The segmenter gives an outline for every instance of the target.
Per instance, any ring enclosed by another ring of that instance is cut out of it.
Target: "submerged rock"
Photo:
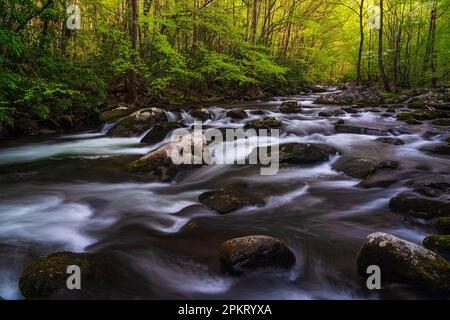
[[[433,235],[426,237],[423,241],[423,245],[427,248],[441,255],[445,255],[446,256],[450,255],[450,235]]]
[[[22,271],[19,281],[19,288],[24,297],[31,299],[52,298],[62,299],[77,298],[94,298],[100,296],[105,296],[108,288],[108,283],[111,278],[111,264],[109,259],[99,255],[87,253],[58,252],[40,258],[30,264]],[[81,273],[81,282],[82,290],[69,290],[66,283],[69,276],[66,269],[71,265],[75,265],[80,267]]]
[[[388,144],[397,145],[403,145],[404,143],[401,139],[393,137],[381,137],[376,139],[375,140],[375,141]]]
[[[336,131],[336,132],[340,133],[361,134],[367,135],[382,136],[386,136],[391,134],[391,132],[390,131],[376,128],[363,127],[359,126],[344,124],[336,124],[334,127]]]
[[[231,118],[234,119],[243,119],[247,117],[248,116],[246,111],[240,108],[234,108],[226,112],[226,116]]]
[[[431,223],[434,228],[441,234],[450,234],[450,216],[448,217],[440,217],[432,220]]]
[[[107,110],[101,113],[99,117],[102,122],[109,122],[116,119],[127,116],[134,112],[136,110],[130,106],[125,105],[121,105],[111,110]]]
[[[205,140],[202,136],[197,137],[193,134],[189,134],[178,138],[178,139],[167,144],[137,160],[127,165],[127,171],[138,174],[152,177],[160,181],[171,181],[179,173],[187,170],[191,170],[203,166],[203,159],[200,154],[196,156],[193,151],[195,145],[200,150],[206,148],[206,144]],[[185,156],[192,161],[186,164],[185,163],[175,164],[172,158],[173,154],[183,156]]]
[[[421,179],[413,182],[411,186],[415,187],[414,191],[419,193],[428,197],[438,197],[442,195],[449,194],[450,190],[450,178],[443,176],[437,176],[433,175],[432,177],[428,178]]]
[[[450,201],[434,199],[419,197],[412,195],[400,195],[391,199],[389,205],[392,211],[403,214],[407,214],[416,217],[428,219],[436,218],[437,217],[450,216]]]
[[[326,161],[332,156],[339,154],[339,151],[333,147],[329,145],[317,143],[289,143],[280,145],[279,150],[279,159],[280,163],[297,164],[308,164]]]
[[[265,205],[264,200],[256,196],[249,190],[249,186],[245,184],[234,184],[215,191],[209,191],[204,193],[199,196],[199,201],[204,205],[222,214],[230,213],[230,212],[238,210],[244,207],[251,206],[261,206]]]
[[[359,111],[352,107],[344,107],[340,109],[346,113],[353,114],[357,114]]]
[[[297,260],[291,250],[283,243],[275,238],[259,235],[253,235],[244,237],[231,239],[223,243],[220,252],[220,259],[224,270],[234,275],[238,275],[260,268],[288,268],[294,265]]]
[[[297,113],[301,111],[301,103],[300,103],[296,101],[286,101],[282,103],[279,108],[279,112],[284,113]]]
[[[372,105],[376,106],[381,104],[383,101],[383,99],[377,90],[373,89],[352,87],[354,88],[349,88],[340,92],[328,94],[325,94],[316,99],[314,103],[317,104],[352,105],[350,104],[365,105]]]
[[[380,267],[383,281],[396,281],[416,285],[422,285],[437,290],[450,291],[450,264],[434,252],[414,243],[399,238],[390,234],[377,232],[369,235],[358,252],[357,261],[357,266],[358,272],[362,277],[367,277],[366,271],[368,266],[372,265],[376,265]]]
[[[146,109],[142,109],[134,112],[114,125],[108,133],[108,135],[117,136],[121,136],[128,137],[136,135],[145,131],[153,127],[157,122],[168,121],[164,110],[157,108],[148,108]]]
[[[363,179],[374,173],[379,169],[383,169],[387,168],[390,169],[394,169],[398,166],[397,162],[393,161],[388,161],[376,159],[366,158],[352,158],[342,157],[333,165],[333,169],[337,171],[343,172],[351,177],[359,179]]]
[[[380,169],[382,170],[377,170],[377,172],[371,175],[370,175],[360,182],[357,186],[363,188],[385,188],[390,186],[396,183],[400,180],[399,174],[395,170],[389,169]]]
[[[448,143],[441,143],[439,144],[434,144],[426,145],[420,148],[419,150],[424,152],[429,153],[443,155],[450,155],[450,144]]]
[[[330,110],[319,112],[318,116],[323,117],[336,117],[345,115],[345,112],[339,109],[334,109],[336,110]]]
[[[166,121],[157,124],[148,132],[140,142],[142,143],[153,144],[163,141],[166,136],[174,130],[177,129],[185,127],[183,124],[176,122],[170,122]]]
[[[281,128],[282,124],[281,120],[278,119],[273,117],[265,117],[265,118],[253,120],[246,123],[244,128],[247,129],[256,129],[254,130],[265,129],[269,130],[272,129],[277,129]]]

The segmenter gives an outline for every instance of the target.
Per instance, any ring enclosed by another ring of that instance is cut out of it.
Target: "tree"
[[[390,91],[390,88],[389,81],[386,74],[383,62],[383,17],[384,13],[383,6],[383,0],[380,0],[379,4],[380,6],[380,24],[378,44],[378,63],[380,72],[380,76],[382,80],[384,87],[385,91]]]

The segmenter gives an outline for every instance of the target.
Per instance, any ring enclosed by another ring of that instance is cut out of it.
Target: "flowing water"
[[[388,286],[381,292],[366,290],[365,281],[356,273],[356,254],[366,235],[376,231],[388,232],[417,243],[433,231],[419,221],[409,221],[389,211],[389,199],[408,188],[402,179],[388,188],[364,189],[356,186],[360,181],[333,170],[332,165],[339,156],[317,165],[282,167],[276,176],[261,176],[257,167],[225,165],[206,166],[179,176],[173,183],[160,183],[126,173],[123,166],[168,141],[156,145],[140,144],[141,137],[118,138],[105,135],[113,124],[108,124],[98,131],[9,142],[0,149],[0,296],[10,299],[22,299],[18,287],[18,278],[23,267],[38,256],[58,251],[89,252],[112,248],[134,276],[130,278],[130,287],[136,287],[136,298],[271,299],[356,299],[427,298],[432,295],[421,288],[397,285]],[[448,173],[450,165],[449,158],[428,155],[417,150],[424,144],[444,140],[448,131],[427,125],[409,126],[385,115],[382,108],[364,108],[357,114],[343,116],[347,123],[388,128],[397,131],[405,144],[397,146],[375,142],[376,135],[335,134],[333,124],[338,118],[321,118],[317,113],[338,107],[315,105],[311,102],[319,95],[299,95],[274,99],[268,102],[237,103],[246,110],[264,109],[267,116],[275,116],[283,120],[282,142],[320,142],[329,144],[347,154],[387,157],[400,163],[400,170],[417,174]],[[298,261],[290,271],[265,270],[238,277],[227,276],[220,272],[219,251],[221,243],[229,238],[262,233],[281,239],[292,249]],[[235,181],[248,181],[267,202],[264,207],[248,207],[222,216],[199,204],[198,197],[202,192],[218,188]],[[210,108],[215,117],[203,125],[218,128],[240,128],[248,121],[264,116],[256,114],[237,122],[225,117],[226,106]],[[304,112],[296,114],[277,114],[281,100],[301,100]],[[169,112],[168,120],[192,124],[194,120],[187,112]]]

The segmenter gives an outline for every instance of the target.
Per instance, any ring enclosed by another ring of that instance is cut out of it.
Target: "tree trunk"
[[[363,18],[363,12],[364,0],[361,0],[359,8],[359,19],[360,35],[360,39],[358,55],[357,70],[357,86],[361,85],[361,68],[362,54],[364,42]]]
[[[136,62],[137,48],[138,18],[138,13],[139,7],[138,0],[130,0],[131,4],[131,21],[130,28],[132,51],[132,55],[131,57],[133,67]],[[137,96],[137,76],[135,70],[129,70],[128,75],[128,98],[127,96],[128,103],[132,104],[136,102]]]
[[[390,91],[390,88],[389,81],[385,72],[385,70],[383,62],[383,0],[380,0],[380,26],[379,33],[378,54],[378,61],[380,73],[380,76],[383,82],[384,88],[386,91]]]

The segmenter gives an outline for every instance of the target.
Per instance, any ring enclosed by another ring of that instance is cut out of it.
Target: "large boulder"
[[[297,113],[301,111],[301,103],[296,101],[285,101],[280,105],[279,110],[280,113]]]
[[[316,99],[314,103],[317,104],[350,105],[355,104],[358,105],[372,105],[376,106],[382,103],[383,99],[377,90],[373,89],[361,88],[349,88],[340,92],[325,94]]]
[[[278,119],[273,117],[265,117],[265,118],[253,120],[246,123],[244,127],[246,129],[256,129],[254,130],[265,129],[269,130],[272,129],[277,129],[281,128],[282,124],[281,120]]]
[[[113,264],[109,259],[97,254],[64,252],[56,253],[41,257],[25,267],[20,276],[19,283],[19,287],[23,296],[30,299],[52,298],[57,299],[86,298],[93,298],[106,295],[109,286],[109,282],[115,276],[111,274]],[[79,266],[81,273],[81,290],[69,290],[67,287],[67,279],[71,275],[67,273],[67,268],[72,265]]]
[[[190,115],[195,118],[204,122],[212,118],[212,116],[210,112],[207,109],[203,108],[195,108],[190,111]]]
[[[245,184],[233,184],[214,191],[208,191],[200,195],[199,198],[200,203],[222,214],[230,213],[230,212],[238,210],[244,207],[251,206],[261,206],[265,205],[265,201],[252,193],[249,186]]]
[[[423,245],[427,248],[441,255],[446,256],[450,256],[450,235],[434,235],[426,237],[423,241]]]
[[[203,166],[203,161],[202,154],[195,154],[194,149],[203,150],[207,147],[205,139],[202,135],[197,136],[193,134],[189,134],[178,138],[141,158],[127,165],[127,171],[137,174],[149,176],[160,181],[171,181],[179,173],[185,171],[194,169]],[[185,157],[189,159],[189,163],[180,163],[182,159],[172,159],[172,155],[177,155]]]
[[[332,156],[339,154],[339,151],[333,147],[325,144],[315,143],[288,143],[280,145],[279,150],[279,159],[280,163],[297,164],[308,164],[326,161]]]
[[[148,108],[136,111],[120,121],[111,128],[108,134],[114,136],[119,136],[128,137],[136,135],[145,131],[153,127],[157,123],[164,121],[168,121],[165,113],[163,109],[157,108]]]
[[[357,260],[357,265],[358,273],[362,276],[367,277],[367,268],[372,265],[376,265],[380,268],[383,281],[392,281],[415,285],[421,285],[433,289],[446,291],[450,291],[450,264],[434,252],[414,243],[399,238],[390,234],[379,232],[369,234],[358,253]]]
[[[407,214],[416,217],[428,219],[433,219],[431,218],[450,216],[450,201],[445,200],[433,199],[415,196],[415,195],[402,194],[395,197],[390,200],[389,205],[390,209],[395,212],[403,214]]]
[[[337,171],[342,172],[354,178],[363,179],[374,173],[379,169],[393,169],[397,168],[398,164],[394,161],[376,159],[368,158],[363,158],[343,157],[337,160],[333,165],[333,169]]]
[[[234,108],[226,112],[226,116],[231,118],[232,119],[243,119],[247,117],[248,116],[246,111],[241,108]]]
[[[271,237],[259,235],[253,235],[244,237],[231,239],[223,243],[220,252],[220,258],[224,270],[234,275],[238,275],[260,268],[267,268],[271,267],[280,268],[288,268],[295,264],[296,258],[290,249],[280,241]]]
[[[177,129],[185,127],[184,125],[178,122],[170,122],[166,121],[157,124],[141,139],[141,143],[152,144],[158,143],[162,141],[169,134],[174,130]]]
[[[136,110],[130,106],[124,105],[120,105],[115,108],[102,112],[99,117],[102,122],[109,122],[116,119],[127,116],[134,112]]]

